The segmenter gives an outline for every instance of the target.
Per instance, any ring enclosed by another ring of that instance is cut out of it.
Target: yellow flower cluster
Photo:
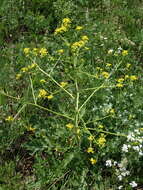
[[[24,48],[24,50],[23,51],[26,56],[28,56],[30,52],[30,48]]]
[[[25,73],[36,67],[38,65],[35,63],[31,63],[33,64],[26,66],[28,67],[22,67],[20,71],[21,73],[16,74],[16,78],[17,80],[21,78],[22,76],[21,72],[22,73]]]
[[[87,150],[88,153],[94,153],[94,149],[91,147],[90,146]]]
[[[104,72],[101,73],[102,76],[107,79],[109,78],[109,73],[104,71]]]
[[[64,50],[63,49],[59,49],[58,51],[57,49],[57,53],[62,54],[64,53]]]
[[[82,36],[80,41],[74,42],[71,46],[72,51],[74,52],[78,49],[85,46],[86,43],[88,42],[89,38],[85,35],[86,36]]]
[[[11,116],[9,116],[4,120],[9,122],[13,121],[14,118]]]
[[[120,88],[124,86],[123,82],[128,79],[130,79],[132,81],[138,80],[138,77],[135,75],[130,75],[132,76],[127,75],[126,74],[124,78],[121,78],[117,79],[117,82],[116,87]]]
[[[31,128],[31,124],[30,126],[26,127],[28,131],[33,132],[35,132],[36,129],[32,127]]]
[[[45,79],[41,79],[40,82],[41,83],[46,83]]]
[[[38,98],[48,98],[49,100],[53,98],[53,97],[52,93],[51,95],[48,95],[47,91],[43,90],[45,89],[40,89],[39,91]]]
[[[21,78],[22,74],[18,73],[20,74],[16,74],[16,78],[17,80]]]
[[[93,141],[94,140],[94,136],[90,135],[88,138],[89,141]]]
[[[116,87],[120,88],[124,86],[124,84],[120,83],[118,83],[117,82]]]
[[[65,126],[70,129],[74,128],[74,125],[70,123],[69,123]]]
[[[68,82],[62,82],[61,81],[60,86],[64,88],[66,85],[67,87]]]
[[[104,133],[103,135],[102,133],[97,141],[98,145],[101,146],[105,146],[106,141]]]
[[[78,26],[74,29],[77,30],[78,30],[78,31],[83,29],[83,27],[82,26]]]
[[[62,23],[60,27],[58,29],[57,27],[54,33],[55,35],[59,33],[67,32],[70,27],[71,21],[69,18],[64,18],[62,21]]]
[[[43,57],[47,55],[48,53],[46,48],[41,48],[39,51],[40,56]]]
[[[128,55],[128,51],[127,50],[123,50],[122,52],[122,56],[124,56]]]
[[[45,57],[48,53],[48,52],[46,48],[34,48],[32,49],[28,48],[24,48],[23,51],[26,57],[27,55],[27,58],[30,54],[36,56],[40,55],[40,57]]]
[[[97,160],[93,158],[90,158],[90,161],[92,165],[96,164],[97,162]]]
[[[138,77],[134,75],[131,75],[130,78],[131,82],[132,81],[138,80]]]

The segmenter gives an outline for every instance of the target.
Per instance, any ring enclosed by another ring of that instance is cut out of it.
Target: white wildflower
[[[124,144],[123,143],[122,151],[124,152],[128,152],[128,145]]]
[[[133,182],[129,183],[133,188],[136,187],[137,187],[137,183],[135,181],[131,181]]]
[[[113,53],[113,49],[109,49],[108,52],[108,54],[112,54]]]
[[[107,160],[106,162],[106,166],[111,167],[112,165],[112,161],[111,160]]]
[[[119,181],[121,181],[123,177],[120,175],[118,177]]]

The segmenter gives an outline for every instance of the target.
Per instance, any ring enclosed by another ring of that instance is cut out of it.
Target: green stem
[[[23,109],[28,105],[26,104],[24,104],[19,110],[14,117],[13,120],[15,120]]]
[[[30,80],[31,87],[33,98],[35,105],[36,103],[36,98],[34,93],[33,82],[31,78],[31,76],[29,76]]]
[[[119,134],[106,131],[102,130],[98,130],[93,128],[86,128],[89,130],[93,130],[99,132],[105,133],[111,135],[118,136],[127,137],[127,136],[123,134]]]
[[[96,92],[102,88],[103,88],[104,82],[100,87],[96,88],[91,94],[85,101],[81,106],[79,109],[79,111],[84,107],[91,98],[95,93]]]
[[[107,116],[97,119],[90,121],[86,122],[86,125],[90,123],[91,123],[102,120],[106,118],[113,116],[111,115],[107,115]]]
[[[20,100],[20,98],[12,96],[1,91],[0,90],[0,94],[4,95],[5,96],[16,100]]]
[[[74,119],[68,116],[54,111],[44,107],[37,104],[29,103],[29,102],[26,104],[34,106],[39,108],[50,112],[56,115],[64,117],[71,120],[75,120]]]
[[[38,69],[44,74],[49,77],[52,81],[64,91],[73,99],[74,99],[73,95],[59,84],[54,78],[42,69],[37,65]]]
[[[76,97],[76,101],[75,114],[76,112],[75,120],[75,124],[76,130],[78,128],[78,124],[79,110],[78,111],[79,103],[79,92],[78,88],[77,79],[75,83],[76,87],[77,94]]]

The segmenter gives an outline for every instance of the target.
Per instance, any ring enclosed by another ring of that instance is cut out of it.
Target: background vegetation
[[[143,185],[143,175],[142,171],[143,163],[143,106],[142,102],[143,92],[142,82],[143,44],[143,4],[141,0],[27,0],[0,0],[0,49],[1,53],[0,62],[0,151],[0,190],[45,190],[49,189],[56,190],[72,189],[85,190],[92,190],[141,189]]]

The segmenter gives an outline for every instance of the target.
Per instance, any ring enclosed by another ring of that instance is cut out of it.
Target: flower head
[[[54,97],[51,93],[51,95],[48,95],[47,97],[49,100],[53,98]]]
[[[39,52],[41,57],[43,57],[47,55],[47,53],[48,53],[46,48],[41,48]]]
[[[88,138],[89,141],[93,141],[94,140],[94,136],[90,135]]]
[[[96,164],[97,162],[97,160],[93,158],[90,158],[90,161],[92,165]]]
[[[12,121],[13,121],[14,118],[12,116],[8,116],[5,120],[9,122]]]
[[[132,181],[132,182],[128,184],[132,185],[130,186],[134,188],[135,187],[137,187],[137,183],[134,181]]]
[[[61,81],[60,86],[64,88],[68,83],[66,82],[62,82]]]
[[[28,55],[30,52],[30,48],[24,48],[24,50],[23,51],[25,55]]]
[[[88,153],[94,153],[94,149],[91,147],[90,146],[87,150]]]
[[[40,89],[39,92],[38,97],[41,98],[46,98],[47,94],[47,93],[44,89]]]
[[[130,78],[130,80],[134,81],[138,79],[138,77],[134,75],[131,75]]]
[[[78,26],[74,29],[78,30],[82,30],[84,28],[82,26]]]
[[[118,83],[117,82],[116,87],[120,88],[124,86],[122,83]]]
[[[123,50],[122,53],[123,57],[124,56],[128,55],[128,51],[127,50]]]
[[[68,128],[71,129],[75,126],[73,124],[69,123],[65,126]]]

